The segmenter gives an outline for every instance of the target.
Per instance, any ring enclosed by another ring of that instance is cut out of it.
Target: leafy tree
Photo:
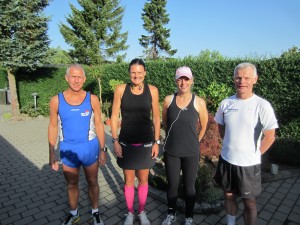
[[[300,56],[300,48],[299,48],[296,46],[292,46],[291,48],[286,51],[282,53],[280,57],[285,58],[299,58]]]
[[[18,116],[20,114],[15,75],[18,68],[26,68],[32,70],[38,67],[40,67],[47,57],[47,52],[49,41],[46,32],[48,27],[47,24],[49,18],[44,15],[42,11],[48,4],[48,0],[0,0],[0,63],[7,71],[11,98],[12,112],[14,116]]]
[[[191,55],[184,57],[184,59],[189,60],[194,60],[205,61],[209,62],[222,61],[226,60],[226,57],[222,55],[221,54],[219,51],[211,51],[208,49],[204,49],[206,50],[202,50],[197,56],[191,56]]]
[[[143,26],[146,31],[148,31],[149,35],[143,35],[139,38],[139,42],[142,47],[146,48],[145,52],[147,58],[155,59],[159,57],[159,51],[163,51],[172,56],[178,51],[176,50],[171,50],[171,46],[168,40],[166,39],[170,37],[170,29],[167,29],[163,26],[169,22],[168,14],[166,12],[166,6],[167,0],[150,0],[150,2],[146,2],[143,9],[142,18],[144,22]]]
[[[68,52],[64,50],[59,47],[57,48],[50,48],[47,53],[48,55],[48,63],[53,64],[71,64],[73,61]]]
[[[128,32],[121,33],[121,22],[124,12],[124,8],[119,6],[119,0],[78,0],[78,2],[82,8],[82,10],[77,9],[74,5],[70,4],[72,14],[66,19],[70,26],[64,24],[60,24],[60,31],[68,44],[74,48],[70,51],[70,55],[76,59],[79,63],[91,65],[100,64],[106,60],[117,57],[117,60],[124,59],[126,55],[115,55],[119,52],[127,49],[128,47],[126,44]]]

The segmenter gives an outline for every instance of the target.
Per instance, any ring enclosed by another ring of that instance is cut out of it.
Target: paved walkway
[[[10,106],[0,105],[0,221],[0,225],[60,225],[62,220],[69,209],[68,208],[65,183],[61,169],[57,172],[52,171],[48,165],[48,151],[47,134],[48,118],[27,119],[23,121],[13,121],[3,118],[3,113],[10,111]],[[269,176],[267,180],[263,185],[263,192],[257,200],[258,204],[258,220],[257,224],[262,225],[268,224],[273,225],[291,225],[300,224],[300,170],[279,170],[279,174],[275,176]],[[114,155],[109,150],[107,165],[100,168],[99,178],[100,190],[100,212],[106,225],[118,225],[123,223],[126,206],[123,196],[123,178],[122,171],[117,167]],[[167,206],[157,199],[151,190],[146,209],[152,225],[160,225],[166,215]],[[80,225],[90,224],[88,212],[90,208],[87,192],[87,185],[84,179],[84,175],[81,173],[79,208],[81,215]],[[195,224],[212,225],[226,224],[224,209],[218,213],[202,215],[198,214],[194,216]],[[184,224],[184,216],[179,213],[178,220],[174,225]],[[111,150],[111,137],[107,126],[107,145]],[[243,225],[240,209],[238,216],[238,224]],[[137,208],[137,198],[134,206]],[[140,225],[137,220],[134,225]],[[239,209],[243,207],[240,202]]]

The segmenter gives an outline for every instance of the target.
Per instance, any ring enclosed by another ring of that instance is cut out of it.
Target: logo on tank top
[[[84,117],[89,116],[90,112],[89,110],[85,110],[85,112],[81,113],[81,117],[82,115]]]

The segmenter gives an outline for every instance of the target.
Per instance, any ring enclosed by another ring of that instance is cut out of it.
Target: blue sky
[[[300,47],[300,0],[294,0],[203,0],[169,0],[166,8],[170,21],[166,27],[171,29],[169,41],[173,49],[177,49],[176,57],[182,58],[189,55],[196,56],[203,50],[219,51],[222,55],[230,57],[265,57],[278,56],[283,52],[294,46]],[[141,18],[142,10],[146,0],[120,0],[120,5],[126,8],[122,23],[122,32],[128,31],[127,45],[129,46],[126,59],[129,60],[143,55],[143,49],[139,44],[138,40],[142,34],[148,34],[143,28],[143,22]],[[58,23],[66,23],[65,17],[69,15],[71,11],[69,5],[70,2],[78,8],[79,6],[76,0],[52,0],[49,5],[45,10],[45,14],[51,17],[48,33],[51,42],[50,47],[60,47],[66,50],[72,48],[67,45],[59,31]]]

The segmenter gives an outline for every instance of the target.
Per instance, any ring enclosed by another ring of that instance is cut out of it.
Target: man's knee
[[[235,200],[236,198],[236,194],[233,192],[225,192],[225,194],[224,194],[226,199],[229,200]]]
[[[248,199],[243,199],[244,205],[246,210],[256,210],[256,202],[255,198],[250,198]]]

